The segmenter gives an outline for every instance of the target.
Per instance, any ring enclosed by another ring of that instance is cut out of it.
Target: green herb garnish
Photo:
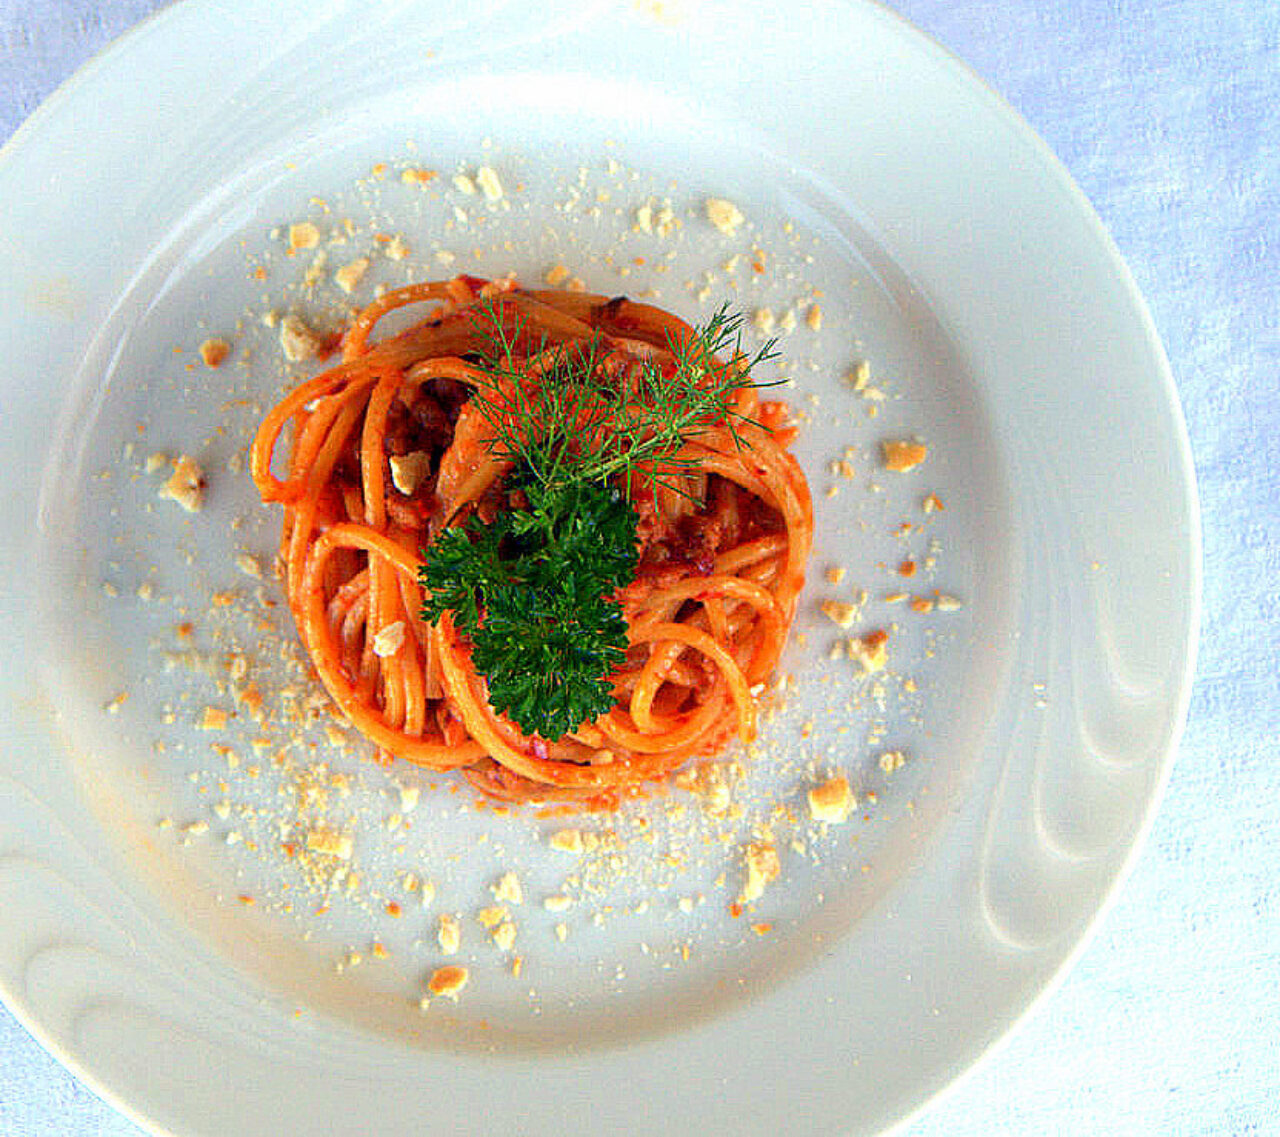
[[[628,383],[620,383],[601,368],[602,345],[599,338],[552,349],[540,382],[530,385],[514,350],[522,328],[509,333],[490,300],[479,316],[493,345],[484,363],[495,385],[473,391],[472,399],[494,428],[490,449],[547,486],[622,478],[625,485],[641,465],[661,458],[661,466],[672,472],[694,464],[674,457],[681,444],[710,422],[727,421],[731,430],[738,415],[730,408],[734,395],[744,387],[759,386],[750,379],[751,368],[774,356],[772,339],[750,359],[740,354],[743,317],[722,306],[686,343],[668,343],[674,361],[666,366],[646,360]],[[739,361],[735,367],[715,368],[715,358],[726,354]],[[662,481],[662,472],[645,469],[646,477]]]
[[[535,383],[520,366],[515,348],[522,328],[509,332],[489,300],[479,315],[492,346],[482,365],[494,384],[474,390],[470,399],[493,427],[489,450],[514,464],[505,487],[519,505],[485,523],[477,516],[440,534],[427,551],[419,580],[428,594],[422,618],[435,623],[446,610],[472,642],[474,667],[487,678],[490,704],[528,733],[555,740],[611,709],[614,702],[610,677],[622,663],[628,642],[626,623],[614,593],[635,579],[638,517],[628,500],[633,472],[672,485],[671,475],[692,464],[675,456],[682,443],[708,423],[735,419],[730,404],[737,391],[752,384],[749,368],[771,355],[772,342],[746,362],[738,354],[742,322],[723,308],[685,344],[671,344],[674,363],[645,362],[621,381],[603,367],[604,346],[598,338],[548,349],[543,341],[545,368]],[[740,365],[714,369],[713,357],[730,350]]]
[[[444,531],[430,548],[422,578],[429,595],[423,617],[433,622],[450,610],[457,626],[472,639],[474,667],[487,678],[490,703],[527,733],[554,740],[607,711],[614,703],[609,675],[621,664],[627,645],[627,630],[620,606],[611,599],[613,593],[633,579],[636,566],[636,515],[628,502],[612,486],[591,482],[551,490],[532,482],[523,487],[530,507],[501,513],[488,525],[473,516],[466,525]]]

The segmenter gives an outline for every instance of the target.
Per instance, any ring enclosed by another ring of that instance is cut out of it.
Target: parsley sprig
[[[532,382],[517,348],[524,327],[507,328],[497,301],[484,301],[476,317],[491,344],[481,367],[493,382],[475,388],[470,399],[491,426],[490,452],[514,464],[505,486],[518,505],[485,523],[477,515],[439,535],[427,551],[420,578],[427,595],[422,618],[435,623],[447,610],[472,643],[474,667],[487,678],[490,704],[527,733],[554,740],[608,711],[614,703],[610,677],[622,663],[628,642],[626,623],[615,593],[634,579],[637,563],[637,515],[628,499],[634,473],[675,486],[671,475],[690,464],[675,456],[682,443],[713,422],[735,423],[734,395],[752,384],[750,368],[772,356],[772,341],[749,359],[739,351],[743,319],[722,308],[686,341],[670,344],[670,360],[649,360],[621,375],[609,371],[602,337],[555,346],[540,342],[541,374]],[[737,365],[716,366],[714,357],[728,354]]]
[[[529,508],[503,512],[487,525],[474,515],[466,524],[443,532],[428,551],[423,582],[429,594],[423,617],[434,622],[447,610],[473,643],[473,666],[487,678],[491,706],[509,716],[524,732],[555,740],[609,710],[613,701],[610,674],[621,664],[627,645],[627,627],[620,608],[610,597],[634,578],[637,556],[635,511],[616,489],[602,483],[578,483],[550,489],[529,480],[523,487]]]

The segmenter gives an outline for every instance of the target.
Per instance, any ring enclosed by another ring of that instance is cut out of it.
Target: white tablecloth
[[[1189,424],[1204,509],[1205,611],[1198,680],[1186,734],[1169,789],[1148,845],[1114,910],[1064,985],[1008,1043],[908,1130],[911,1137],[1004,1134],[1280,1134],[1280,604],[1280,26],[1280,2],[1267,0],[899,0],[893,6],[968,61],[1015,105],[1065,162],[1115,237],[1145,294],[1170,356]],[[117,34],[162,5],[158,0],[0,0],[0,139],[6,138],[54,87]],[[139,1131],[64,1072],[0,1007],[0,1134],[136,1135]]]

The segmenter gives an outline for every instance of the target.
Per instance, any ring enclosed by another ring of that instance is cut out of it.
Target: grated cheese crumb
[[[823,600],[819,606],[821,611],[831,620],[842,628],[851,627],[859,614],[859,606],[850,603],[832,600]]]
[[[890,774],[901,768],[906,762],[906,755],[901,750],[890,750],[881,754],[878,761],[879,768],[886,774]]]
[[[756,841],[748,844],[745,849],[747,877],[738,901],[743,904],[753,903],[762,896],[767,885],[776,880],[780,873],[780,862],[774,845],[767,841]]]
[[[479,168],[476,173],[476,183],[486,199],[491,202],[495,202],[501,200],[505,194],[498,174],[492,167],[486,165]]]
[[[927,447],[921,443],[903,440],[888,440],[881,443],[885,469],[895,472],[906,472],[919,466],[927,456]]]
[[[290,225],[288,231],[288,242],[287,253],[292,255],[300,251],[317,247],[320,241],[320,232],[312,222],[302,222]]]
[[[199,512],[203,506],[206,481],[200,467],[190,456],[183,454],[175,461],[172,475],[160,489],[159,496],[163,499],[172,500],[187,512]]]
[[[705,210],[707,218],[715,228],[725,235],[733,235],[746,219],[735,204],[725,199],[717,198],[708,198],[705,203]]]
[[[549,840],[550,846],[557,851],[580,855],[584,847],[581,831],[574,829],[564,829],[552,834]]]
[[[281,318],[279,325],[280,344],[284,355],[291,362],[302,362],[318,359],[323,349],[323,342],[320,336],[296,314],[289,313]]]
[[[388,461],[393,485],[404,496],[413,496],[429,476],[431,468],[431,457],[427,451],[413,451],[403,455],[389,457]]]
[[[400,649],[405,641],[406,629],[404,621],[398,620],[381,629],[373,638],[373,654],[380,658],[386,658],[393,657]]]
[[[330,827],[322,826],[309,830],[306,839],[306,847],[310,851],[340,859],[345,861],[350,859],[353,851],[353,841],[351,835]]]
[[[460,949],[461,939],[461,928],[458,919],[450,914],[441,914],[438,921],[437,940],[440,950],[447,955],[454,954]]]
[[[334,281],[344,293],[351,294],[359,285],[370,265],[370,259],[366,256],[362,256],[340,267],[334,274]]]
[[[887,662],[887,649],[888,635],[882,629],[860,637],[856,637],[848,640],[848,651],[850,658],[857,661],[864,672],[869,674],[883,670]]]
[[[518,878],[514,872],[508,871],[490,888],[496,900],[517,904],[523,904],[523,892]]]
[[[228,712],[223,709],[211,706],[206,706],[198,723],[199,730],[220,730],[226,727],[228,720]]]
[[[502,951],[510,951],[514,946],[517,930],[516,925],[509,921],[505,921],[493,930],[491,937],[496,946]]]

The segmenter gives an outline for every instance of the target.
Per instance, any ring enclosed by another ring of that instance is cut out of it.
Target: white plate
[[[415,4],[228,4],[191,0],[144,24],[79,74],[21,129],[0,160],[4,509],[0,750],[0,983],[10,1006],[57,1056],[144,1126],[183,1133],[460,1132],[872,1132],[910,1114],[1005,1034],[1070,961],[1136,852],[1164,783],[1185,711],[1198,609],[1199,553],[1192,469],[1168,368],[1134,285],[1087,203],[1024,123],[957,62],[883,9],[863,3],[794,11],[769,3],[483,5],[456,16]],[[333,769],[349,772],[362,889],[317,918],[291,864],[264,852],[290,779],[247,746],[252,723],[212,736],[194,728],[203,704],[226,702],[214,674],[160,667],[186,617],[201,651],[225,655],[232,625],[208,613],[211,590],[253,591],[232,563],[238,549],[269,553],[275,522],[233,468],[261,401],[280,381],[269,332],[254,320],[298,269],[269,231],[301,217],[360,225],[349,249],[375,248],[368,226],[404,233],[415,252],[403,264],[376,258],[370,281],[441,270],[436,248],[458,254],[452,268],[533,276],[562,259],[602,292],[658,287],[660,302],[697,317],[701,284],[742,306],[798,310],[794,402],[812,417],[799,445],[819,502],[818,553],[788,670],[797,685],[739,791],[747,815],[720,845],[718,822],[673,820],[669,800],[636,807],[663,831],[653,848],[693,837],[685,866],[663,868],[635,838],[622,847],[625,871],[559,915],[537,906],[570,872],[544,842],[555,821],[462,810],[444,785],[424,792],[410,831],[387,832],[401,775],[333,753]],[[843,827],[778,822],[784,875],[741,920],[726,911],[740,883],[742,827],[779,797],[802,815],[804,786],[832,768],[847,771],[867,806]],[[862,627],[894,624],[892,673],[882,706],[847,661],[825,659],[834,636],[815,603],[870,589]],[[439,962],[431,924],[439,909],[463,914],[473,981],[457,1004],[414,1005],[423,977]],[[211,473],[209,507],[191,519],[155,497],[156,480],[137,468],[151,450],[195,450]],[[520,980],[471,919],[502,867],[520,871]],[[937,562],[925,585],[963,598],[960,612],[918,616],[882,602],[904,550]],[[436,906],[394,920],[381,910],[406,867],[437,879]],[[929,442],[926,466],[898,478],[875,469],[879,440],[912,433]],[[486,161],[502,174],[510,210],[459,194],[447,175]],[[670,200],[681,227],[666,237],[627,231],[648,195]],[[243,366],[185,368],[210,333],[230,333]],[[839,376],[861,357],[886,395],[877,418]],[[731,197],[748,221],[727,238],[702,219],[705,196]],[[394,173],[410,161],[445,172],[429,191],[401,185]],[[333,963],[377,938],[391,955],[336,971]],[[908,764],[889,776],[876,761],[886,748],[907,752]],[[850,570],[840,587],[824,584],[821,570],[838,561]],[[230,771],[209,743],[235,745],[242,765]],[[827,472],[851,444],[856,478]],[[922,515],[924,492],[942,496],[946,513]],[[822,330],[802,322],[819,288]],[[768,254],[765,274],[749,268],[753,243]]]

